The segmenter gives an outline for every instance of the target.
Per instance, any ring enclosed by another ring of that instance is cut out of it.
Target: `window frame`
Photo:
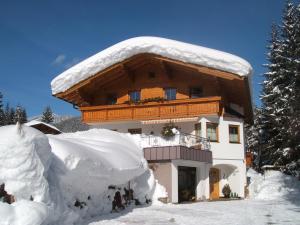
[[[142,134],[142,128],[130,128],[129,130],[128,128],[128,133],[133,134]],[[138,132],[134,132],[136,131],[140,131],[140,133]]]
[[[192,86],[194,87],[189,87],[189,98],[191,99],[200,98],[204,96],[203,93],[203,88],[200,86]],[[200,89],[201,91],[201,95],[198,97],[192,97],[192,90],[195,89]]]
[[[164,89],[164,95],[165,99],[169,101],[176,100],[177,98],[177,88],[171,87],[167,87],[165,88]],[[175,90],[175,99],[168,99],[167,96],[167,92],[168,88],[170,90],[172,90],[170,89]]]
[[[240,125],[229,124],[228,127],[229,141],[229,143],[236,144],[240,144]],[[238,140],[236,141],[231,141],[230,136],[230,128],[237,128],[237,130]]]
[[[132,90],[128,92],[128,95],[129,101],[137,102],[141,100],[141,90]],[[139,99],[137,100],[132,100],[131,97],[131,93],[133,93],[134,92],[138,92],[139,94]]]
[[[106,100],[106,105],[116,105],[118,101],[118,97],[116,93],[109,93],[108,95],[107,93]],[[114,98],[115,98],[115,103],[110,103],[113,102],[108,100],[112,100]]]
[[[210,142],[219,142],[219,125],[218,123],[208,122],[206,124],[206,136],[207,140],[209,138]],[[210,125],[211,125],[215,126],[216,130],[216,140],[212,140],[211,138],[208,137],[208,132],[207,132],[209,124]]]

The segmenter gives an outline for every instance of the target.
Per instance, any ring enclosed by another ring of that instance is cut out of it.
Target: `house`
[[[51,83],[53,95],[78,107],[82,114],[82,121],[93,126],[133,134],[140,135],[145,157],[153,171],[158,182],[166,188],[170,202],[179,202],[194,199],[215,199],[223,196],[222,191],[223,186],[228,183],[232,191],[240,197],[244,197],[244,188],[246,184],[246,174],[244,132],[244,122],[252,123],[252,109],[250,85],[250,78],[252,71],[250,64],[239,57],[223,52],[177,41],[155,37],[138,37],[121,42],[106,49],[76,65],[56,77]]]
[[[47,123],[45,123],[41,121],[35,120],[31,120],[33,121],[30,121],[24,124],[27,126],[33,127],[34,128],[40,131],[45,134],[51,134],[55,135],[63,133],[60,130],[54,126]]]

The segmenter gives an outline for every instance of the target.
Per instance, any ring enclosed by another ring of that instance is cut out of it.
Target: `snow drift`
[[[47,175],[51,160],[51,150],[46,136],[35,129],[29,127],[11,126],[0,127],[0,183],[5,183],[5,188],[7,192],[15,197],[16,202],[11,205],[0,202],[0,224],[7,225],[12,224],[16,225],[20,224],[24,225],[41,224],[45,221],[49,213],[50,208],[49,208],[52,203],[49,194],[49,188],[47,179]],[[30,201],[30,198],[33,198],[35,202]]]
[[[47,136],[33,128],[25,126],[5,126],[0,128],[0,183],[5,183],[5,190],[16,197],[16,202],[10,205],[6,203],[0,202],[0,225],[29,225],[80,224],[86,219],[94,216],[109,212],[114,194],[117,190],[123,191],[123,187],[127,187],[129,180],[139,202],[145,202],[145,198],[151,198],[155,185],[153,174],[148,170],[146,161],[143,157],[143,152],[128,135],[106,130],[93,130],[82,132],[63,134],[57,136],[51,135]],[[83,207],[75,207],[75,201],[81,202]]]
[[[269,170],[265,171],[264,175],[258,173],[252,169],[248,169],[247,176],[251,177],[251,182],[249,187],[250,195],[251,199],[268,200],[277,200],[279,199],[284,200],[288,200],[292,202],[300,202],[300,183],[297,178],[283,173],[279,171]]]
[[[135,55],[143,53],[149,53],[188,63],[200,65],[233,73],[242,76],[250,76],[252,72],[252,67],[248,62],[241,58],[231,54],[224,52],[191,44],[159,37],[136,37],[120,42],[92,56],[67,70],[51,81],[52,94],[56,94],[65,91],[74,85],[119,62],[121,62]]]

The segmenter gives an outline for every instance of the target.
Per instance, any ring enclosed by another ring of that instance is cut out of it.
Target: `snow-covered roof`
[[[182,42],[158,37],[136,37],[120,42],[90,57],[76,65],[65,71],[52,80],[51,85],[53,95],[67,90],[76,84],[117,63],[121,62],[135,55],[143,53],[147,53],[159,55],[168,58],[184,62],[212,68],[236,74],[240,76],[249,76],[252,72],[252,67],[247,61],[237,56],[224,52],[208,48]]]
[[[31,120],[33,121],[30,121],[24,124],[27,126],[32,126],[40,124],[42,124],[51,128],[60,132],[61,132],[59,129],[54,126],[44,122],[36,120]]]

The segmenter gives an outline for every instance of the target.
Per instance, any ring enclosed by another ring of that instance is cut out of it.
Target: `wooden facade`
[[[244,108],[245,119],[252,120],[252,111],[248,83],[247,79],[231,73],[178,61],[151,54],[139,54],[112,66],[79,83],[68,90],[62,93],[57,94],[56,96],[79,107],[82,113],[82,120],[86,123],[93,123],[109,121],[130,120],[143,120],[165,118],[175,118],[197,116],[205,114],[221,114],[226,106],[233,103]],[[165,101],[165,91],[168,87],[176,89],[176,100]],[[137,104],[130,104],[130,100],[129,93],[137,90],[140,94],[140,102]],[[201,91],[201,95],[196,98],[192,98],[191,93],[192,88],[197,88]],[[110,95],[115,97],[115,104],[109,105],[107,101]]]
[[[114,121],[139,120],[169,119],[175,118],[186,117],[193,117],[201,115],[217,114],[221,113],[221,97],[212,97],[210,98],[186,99],[179,100],[167,101],[160,103],[149,103],[138,105],[133,104],[131,105],[124,104],[116,105],[105,106],[85,107],[81,107],[82,117],[83,121],[87,123],[92,123]]]

